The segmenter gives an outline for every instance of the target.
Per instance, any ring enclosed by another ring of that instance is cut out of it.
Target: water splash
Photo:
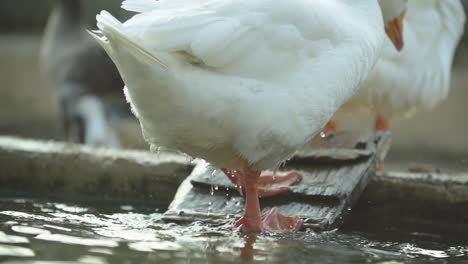
[[[50,234],[51,232],[47,230],[41,228],[26,226],[22,226],[16,225],[18,226],[12,226],[11,229],[16,232],[28,235],[35,235],[46,234]]]
[[[404,253],[411,255],[415,254],[428,256],[436,258],[448,258],[449,256],[445,251],[439,250],[424,249],[408,243],[409,244],[405,244],[401,245],[401,252]]]
[[[4,203],[0,202],[0,208],[5,208],[0,214],[0,221],[9,225],[0,225],[0,238],[4,238],[0,245],[0,255],[7,247],[9,252],[14,252],[11,261],[23,261],[24,256],[28,256],[28,263],[36,263],[48,256],[48,260],[66,263],[80,262],[87,263],[208,263],[238,263],[242,261],[251,261],[263,263],[283,263],[287,262],[306,263],[382,263],[393,261],[404,263],[409,259],[413,263],[435,263],[442,258],[448,260],[460,260],[468,255],[468,245],[446,245],[441,240],[444,236],[435,235],[430,237],[432,243],[426,243],[421,239],[428,236],[419,236],[420,241],[411,241],[416,237],[398,230],[393,233],[403,232],[398,241],[382,240],[380,236],[373,233],[363,234],[332,232],[301,232],[293,234],[269,234],[245,235],[232,231],[232,220],[229,224],[213,225],[199,222],[183,225],[161,222],[161,214],[149,213],[139,213],[139,208],[135,206],[133,212],[129,212],[116,205],[113,210],[103,210],[98,205],[83,212],[66,212],[56,208],[54,203],[43,203],[38,207],[27,201],[21,206],[10,202]],[[232,200],[232,204],[241,205],[241,200]],[[53,250],[61,252],[56,255],[49,255]],[[235,216],[226,216],[228,220]],[[365,236],[377,238],[372,239]]]

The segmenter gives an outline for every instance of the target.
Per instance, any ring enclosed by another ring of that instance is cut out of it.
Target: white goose
[[[410,116],[418,110],[423,109],[430,109],[446,98],[449,90],[452,61],[456,47],[463,33],[465,16],[460,0],[409,0],[408,8],[404,23],[404,33],[405,45],[401,52],[397,52],[387,40],[385,44],[382,56],[367,81],[354,97],[339,110],[338,117],[363,107],[372,108],[376,116],[374,130],[389,130],[389,120],[397,117]]]
[[[126,0],[122,6],[128,10],[142,12],[122,24],[106,11],[97,16],[99,32],[93,34],[115,62],[126,84],[125,92],[135,114],[139,118],[145,139],[153,146],[164,147],[207,160],[215,167],[236,170],[231,176],[242,185],[246,195],[245,215],[235,224],[244,231],[297,230],[302,223],[299,218],[282,216],[274,209],[265,216],[261,217],[258,196],[258,180],[280,182],[287,185],[299,178],[298,173],[291,173],[283,177],[259,177],[262,170],[276,168],[318,133],[339,107],[352,96],[355,90],[367,77],[380,53],[384,38],[383,21],[378,2],[374,0],[203,0],[199,1],[177,0]],[[288,188],[284,187],[268,191],[273,194]]]

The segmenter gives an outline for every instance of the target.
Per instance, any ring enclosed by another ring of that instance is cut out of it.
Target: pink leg
[[[259,197],[267,197],[276,195],[282,193],[291,191],[290,186],[300,181],[302,177],[300,173],[297,171],[282,172],[278,172],[274,175],[272,171],[267,171],[267,174],[261,174],[258,181],[258,191]]]
[[[303,221],[299,216],[295,216],[289,217],[281,214],[275,206],[267,213],[262,216],[264,231],[272,232],[275,231],[287,231],[294,232],[299,230],[302,226]]]
[[[300,173],[296,171],[283,172],[279,172],[273,175],[273,172],[268,171],[267,173],[259,176],[257,184],[258,188],[258,193],[259,197],[264,197],[273,196],[282,193],[291,191],[290,186],[300,181],[302,177]],[[231,181],[231,182],[235,184],[241,195],[243,194],[244,184],[239,174],[233,171],[226,169],[221,169]]]
[[[242,180],[245,191],[245,207],[244,214],[241,219],[236,222],[235,227],[240,227],[241,231],[246,232],[259,232],[263,231],[261,220],[261,213],[259,201],[258,197],[257,184],[258,179],[260,175],[260,172],[255,172],[249,168],[241,169],[237,175]]]
[[[375,132],[380,131],[386,131],[390,129],[390,121],[384,117],[378,114],[377,115],[374,124],[374,130]]]
[[[327,133],[328,132],[336,132],[337,130],[337,125],[335,121],[334,120],[330,120],[330,122],[329,120],[323,129],[323,132]]]
[[[242,261],[252,261],[254,260],[255,252],[256,251],[253,246],[256,241],[257,237],[256,234],[249,234],[244,237],[244,247],[240,249],[241,251],[240,257]]]
[[[374,132],[383,131],[388,131],[390,128],[390,121],[384,117],[378,114],[377,113],[376,118],[374,124]],[[377,166],[376,171],[377,174],[382,174],[384,171],[384,163],[382,159]]]
[[[277,208],[273,208],[270,212],[262,216],[258,197],[259,195],[257,186],[260,176],[260,172],[255,171],[247,166],[238,172],[237,177],[240,177],[244,187],[246,199],[244,215],[236,222],[235,227],[239,227],[242,232],[287,231],[298,231],[302,225],[302,221],[298,216],[292,217],[288,217],[283,215],[278,212]]]

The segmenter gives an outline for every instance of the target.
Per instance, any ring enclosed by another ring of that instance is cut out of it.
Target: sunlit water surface
[[[183,226],[162,222],[160,213],[150,207],[111,204],[87,206],[25,199],[0,199],[0,262],[5,263],[88,263],[92,264],[119,263],[237,263],[241,261],[249,261],[255,263],[366,263],[396,264],[401,263],[468,263],[468,244],[463,245],[443,238],[441,234],[431,234],[393,230],[380,233],[354,230],[317,233],[310,231],[291,234],[276,234],[244,235],[232,231],[229,224],[225,226],[207,226],[199,223]]]

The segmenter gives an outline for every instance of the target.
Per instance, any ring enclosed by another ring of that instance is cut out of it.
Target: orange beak
[[[403,34],[403,20],[406,13],[406,11],[403,11],[401,15],[396,18],[388,23],[385,27],[385,31],[397,50],[400,52],[404,45]]]

